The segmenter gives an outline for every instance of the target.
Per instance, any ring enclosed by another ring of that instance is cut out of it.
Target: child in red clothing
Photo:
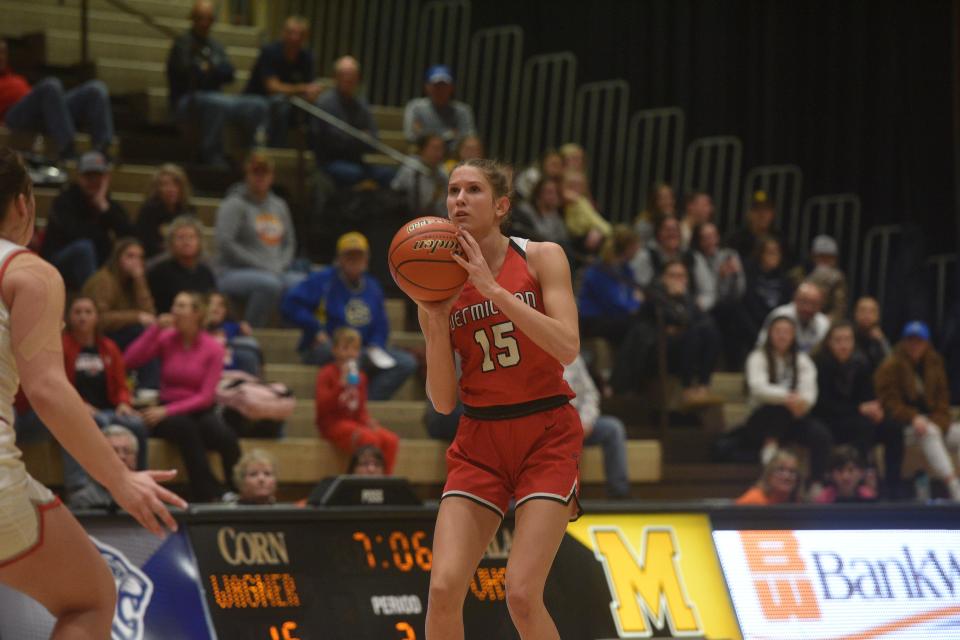
[[[362,446],[373,445],[383,452],[386,474],[392,474],[398,446],[398,436],[373,420],[366,411],[368,377],[357,366],[362,340],[358,331],[348,327],[342,327],[334,333],[332,349],[334,361],[320,369],[317,376],[316,395],[316,423],[321,436],[327,439],[340,449],[351,454]]]

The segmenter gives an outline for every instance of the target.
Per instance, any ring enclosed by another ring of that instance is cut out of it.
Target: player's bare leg
[[[460,640],[464,639],[463,605],[471,579],[487,547],[501,524],[501,518],[491,510],[465,498],[455,496],[444,499],[440,504],[433,540],[433,555],[426,620],[426,640]]]
[[[43,545],[24,558],[0,569],[0,582],[28,595],[47,608],[58,620],[51,636],[51,640],[102,640],[109,637],[116,604],[116,588],[112,575],[88,536],[66,507],[61,505],[44,512]]]
[[[563,538],[573,505],[566,505],[552,500],[532,499],[516,508],[514,536],[506,571],[506,587],[508,610],[522,640],[559,640],[559,633],[544,604],[543,595],[546,580],[560,544]]]

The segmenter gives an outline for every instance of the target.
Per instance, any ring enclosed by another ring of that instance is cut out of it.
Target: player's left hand
[[[495,294],[501,287],[496,281],[485,259],[477,242],[467,230],[460,228],[457,235],[463,255],[451,254],[455,261],[467,271],[469,280],[481,295],[491,300]]]

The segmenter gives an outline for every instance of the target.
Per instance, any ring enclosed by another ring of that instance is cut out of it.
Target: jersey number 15
[[[520,363],[521,356],[516,338],[509,334],[514,331],[514,324],[510,320],[491,326],[490,330],[493,336],[494,355],[501,368],[514,367]],[[491,342],[486,329],[478,329],[474,334],[474,340],[479,344],[483,351],[484,357],[481,368],[481,372],[492,372],[496,367],[491,352]]]

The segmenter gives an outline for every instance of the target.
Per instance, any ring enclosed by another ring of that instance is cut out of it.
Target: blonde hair
[[[757,484],[764,494],[769,494],[770,483],[770,479],[779,466],[782,460],[787,459],[791,460],[797,464],[796,484],[791,495],[790,502],[801,502],[803,495],[803,486],[804,480],[800,464],[800,456],[795,452],[789,449],[778,449],[774,455],[765,466]]]
[[[241,486],[247,470],[253,463],[264,463],[269,465],[275,475],[277,475],[277,465],[276,458],[266,450],[259,448],[254,448],[244,453],[233,468],[233,478],[235,486],[239,489]]]
[[[285,19],[284,24],[284,28],[289,26],[293,26],[301,28],[308,32],[309,26],[308,20],[304,17],[299,15],[290,15]]]
[[[619,224],[614,226],[612,232],[604,241],[599,254],[602,261],[606,264],[613,265],[617,259],[623,254],[630,245],[635,243],[639,244],[640,239],[637,233],[630,226]]]
[[[160,182],[163,177],[168,176],[173,178],[178,184],[180,191],[180,200],[182,205],[186,205],[192,199],[192,188],[188,178],[184,170],[178,165],[171,163],[165,163],[158,168],[152,177],[146,194],[147,198],[159,197]]]
[[[348,326],[343,326],[334,331],[332,339],[333,345],[337,345],[355,342],[362,345],[362,335],[355,329]]]
[[[576,154],[585,155],[585,150],[580,144],[570,142],[562,145],[559,150],[560,155],[564,158],[571,156]]]

